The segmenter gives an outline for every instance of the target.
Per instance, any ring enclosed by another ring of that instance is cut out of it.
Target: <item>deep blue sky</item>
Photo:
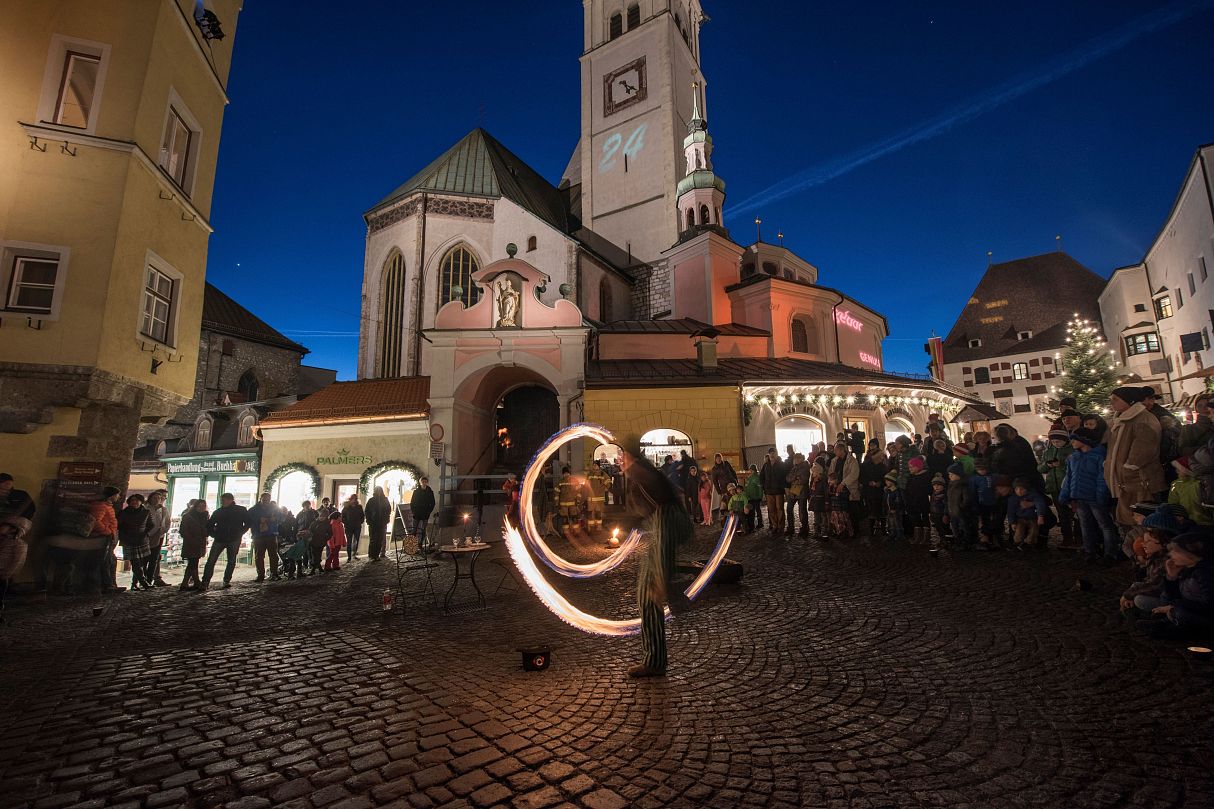
[[[701,40],[716,171],[729,183],[725,222],[740,243],[752,240],[755,212],[763,218],[765,241],[782,228],[786,245],[820,268],[820,282],[843,290],[888,316],[892,334],[885,346],[887,370],[924,371],[922,343],[931,332],[946,334],[988,263],[1049,251],[1060,234],[1064,249],[1101,275],[1139,260],[1165,218],[1197,145],[1214,141],[1214,62],[1208,57],[1214,2],[1202,0],[1184,21],[1149,32],[1059,78],[923,140],[731,219],[730,208],[789,177],[865,150],[1085,53],[1129,24],[1142,25],[1177,5],[1123,0],[1056,3],[891,2],[862,4],[704,1],[710,18]],[[270,323],[313,349],[305,361],[355,377],[365,210],[479,123],[555,183],[578,137],[582,3],[569,0],[528,4],[470,1],[462,4],[247,2],[239,22],[212,219],[208,278]]]

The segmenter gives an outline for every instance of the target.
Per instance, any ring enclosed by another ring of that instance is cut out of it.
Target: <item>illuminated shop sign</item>
[[[860,361],[879,369],[881,365],[880,361],[877,357],[862,351],[858,353]]]

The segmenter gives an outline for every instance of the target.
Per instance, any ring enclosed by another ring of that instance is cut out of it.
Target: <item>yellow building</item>
[[[0,328],[0,462],[27,491],[44,493],[64,460],[102,462],[104,483],[125,485],[139,425],[164,420],[193,396],[217,153],[240,0],[128,0],[100,3],[89,0],[9,0],[0,27]]]

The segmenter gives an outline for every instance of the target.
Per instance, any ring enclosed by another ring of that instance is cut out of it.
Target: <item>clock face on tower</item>
[[[607,117],[647,98],[646,68],[645,57],[641,57],[608,73],[604,77],[603,116]]]

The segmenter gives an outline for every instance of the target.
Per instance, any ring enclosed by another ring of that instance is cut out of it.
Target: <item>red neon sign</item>
[[[863,326],[862,322],[855,318],[850,312],[837,310],[835,314],[836,323],[848,327],[854,331],[859,332],[863,330]]]
[[[874,367],[879,369],[881,366],[880,360],[876,357],[865,352],[859,352],[859,358],[862,362],[873,366]]]

